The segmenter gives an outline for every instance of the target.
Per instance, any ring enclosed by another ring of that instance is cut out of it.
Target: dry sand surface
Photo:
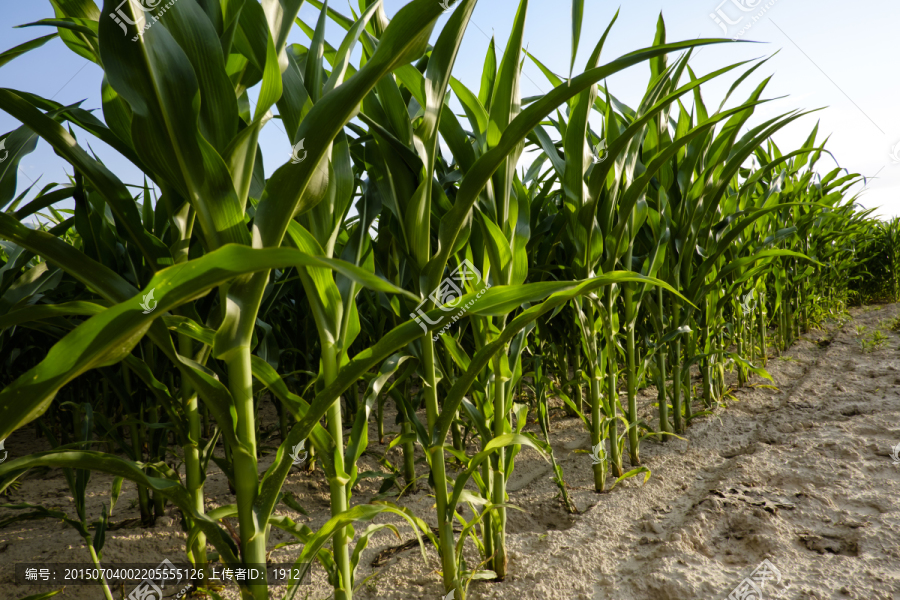
[[[855,310],[848,324],[809,333],[783,356],[768,362],[779,389],[748,387],[734,391],[726,409],[694,421],[685,440],[644,441],[641,456],[653,475],[645,485],[632,478],[605,495],[592,493],[589,454],[589,439],[580,422],[554,410],[551,439],[580,515],[567,515],[558,499],[549,464],[528,448],[519,453],[509,486],[510,502],[524,511],[509,511],[510,575],[502,582],[472,582],[469,598],[558,599],[673,600],[724,599],[765,559],[781,573],[780,599],[818,599],[900,600],[900,464],[892,463],[891,448],[900,442],[900,336],[887,330],[886,321],[900,311],[893,305]],[[370,567],[375,556],[414,537],[406,524],[397,520],[403,540],[384,530],[375,535],[362,558],[358,579],[369,577],[355,595],[362,599],[442,599],[437,553],[429,547],[425,564],[418,547],[398,552],[379,568]],[[15,524],[0,531],[0,599],[15,599],[49,589],[12,585],[15,562],[86,562],[90,559],[77,534],[62,523],[46,520]],[[175,509],[149,530],[136,525],[135,488],[127,482],[112,521],[128,525],[107,533],[104,563],[185,561],[182,532]],[[278,511],[317,530],[328,518],[327,484],[320,473],[291,473],[285,486],[311,514],[308,518],[282,506]],[[75,513],[60,471],[28,479],[4,501],[40,503]],[[208,509],[234,502],[222,474],[212,467],[207,484]],[[110,478],[94,474],[89,487],[89,518],[95,519],[108,498]],[[883,348],[864,354],[857,341],[856,326],[885,330],[889,339]],[[11,457],[46,448],[29,430],[14,435],[5,443]],[[422,491],[398,501],[434,525],[433,497]],[[308,598],[328,598],[330,594],[322,568],[316,565]],[[95,587],[69,587],[59,598],[95,600],[102,596]],[[377,480],[364,480],[354,493],[354,504],[372,498],[380,484]],[[272,560],[283,564],[296,558],[297,546],[273,551]],[[380,468],[372,456],[363,456],[360,471]],[[642,398],[649,419],[653,390],[646,390]],[[285,534],[274,533],[271,546],[289,540]],[[225,598],[239,598],[234,587],[222,591]],[[393,450],[387,457],[399,464],[399,451]],[[384,453],[386,447],[373,442],[371,450]],[[770,583],[763,598],[771,598],[774,590]],[[469,565],[478,561],[470,549]]]

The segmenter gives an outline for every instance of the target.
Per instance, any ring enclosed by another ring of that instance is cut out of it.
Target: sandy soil
[[[510,501],[525,511],[509,511],[510,575],[502,582],[472,582],[469,598],[665,600],[725,599],[765,559],[783,576],[777,589],[770,583],[763,598],[803,599],[900,600],[900,464],[892,464],[891,447],[900,443],[900,337],[887,329],[885,321],[900,312],[897,305],[854,310],[854,319],[843,326],[811,332],[781,357],[768,362],[778,388],[747,387],[734,391],[728,409],[694,421],[686,440],[644,441],[641,457],[653,474],[646,486],[632,478],[605,495],[592,493],[590,464],[589,439],[579,420],[561,416],[552,423],[553,446],[580,514],[571,516],[564,511],[547,462],[527,448],[519,455],[509,487]],[[430,547],[426,565],[417,547],[400,552],[379,568],[370,567],[377,554],[413,537],[407,526],[398,522],[403,541],[384,531],[374,536],[362,558],[357,580],[370,577],[356,592],[360,599],[442,599],[437,553]],[[77,534],[62,523],[46,520],[12,525],[0,531],[0,600],[15,599],[51,588],[13,586],[15,562],[86,562],[90,559]],[[177,510],[148,530],[132,525],[107,533],[104,563],[184,561],[183,539]],[[308,518],[281,506],[278,511],[316,529],[328,518],[327,484],[321,474],[294,472],[285,485],[311,514]],[[41,503],[75,513],[63,477],[56,471],[26,481],[4,501]],[[207,484],[208,509],[234,502],[223,475],[212,467]],[[109,493],[110,478],[96,474],[89,485],[89,518],[96,518]],[[127,482],[112,521],[126,524],[137,517],[135,488]],[[888,339],[883,348],[863,353],[855,329],[860,325],[886,332]],[[15,434],[5,444],[11,456],[45,448],[28,431]],[[422,491],[399,501],[433,524],[433,497]],[[330,594],[322,569],[316,565],[308,598],[328,598]],[[60,598],[92,600],[101,597],[96,587],[68,587]],[[380,482],[366,479],[354,492],[353,503],[363,502],[375,495]],[[291,562],[298,554],[296,547],[273,551],[273,562]],[[364,456],[360,471],[380,469],[373,457]],[[270,545],[287,541],[287,535],[275,533]],[[387,456],[398,465],[401,457],[396,449]],[[648,418],[652,390],[643,399]],[[386,447],[373,443],[370,449],[383,454]],[[473,549],[468,564],[478,562]],[[224,597],[238,598],[233,588]]]

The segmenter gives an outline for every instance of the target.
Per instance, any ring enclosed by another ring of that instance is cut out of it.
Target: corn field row
[[[691,422],[723,407],[733,371],[740,386],[765,371],[768,352],[784,350],[805,331],[844,311],[849,295],[877,256],[879,291],[897,299],[898,228],[859,210],[849,189],[862,178],[837,167],[814,128],[801,148],[784,152],[771,136],[809,113],[797,110],[747,125],[765,99],[766,78],[748,94],[740,86],[767,61],[740,62],[700,75],[688,63],[698,48],[730,41],[710,38],[669,43],[661,17],[650,45],[611,60],[601,53],[613,21],[592,48],[582,73],[556,74],[522,47],[529,0],[520,0],[506,48],[487,47],[480,86],[469,88],[451,74],[477,0],[458,0],[441,29],[435,27],[445,8],[439,0],[412,0],[388,19],[380,0],[362,0],[349,17],[317,0],[317,22],[296,18],[303,0],[177,0],[154,18],[135,0],[53,0],[52,34],[0,54],[1,65],[54,38],[103,69],[101,111],[63,105],[22,90],[0,89],[0,108],[22,124],[4,137],[9,157],[0,167],[0,440],[27,426],[54,448],[0,463],[0,490],[14,489],[32,468],[64,468],[77,507],[64,521],[79,530],[92,560],[101,564],[103,535],[90,533],[84,498],[91,472],[113,475],[112,504],[124,485],[136,486],[144,525],[173,505],[188,523],[186,558],[202,567],[214,559],[228,566],[266,564],[273,527],[294,536],[297,565],[321,564],[338,600],[352,599],[360,556],[382,515],[401,517],[440,557],[444,590],[463,600],[472,581],[507,576],[507,484],[523,446],[551,460],[562,503],[574,511],[551,446],[550,409],[581,419],[593,453],[593,489],[609,493],[622,479],[652,475],[640,458],[641,445],[689,435]],[[381,473],[385,499],[428,486],[434,495],[438,529],[392,501],[352,502],[372,428],[385,439],[385,409],[396,409],[399,432],[389,443],[399,461]],[[316,532],[276,512],[281,507],[304,510],[282,487],[302,454],[303,467],[328,480],[332,518]],[[16,193],[16,169],[41,140],[69,164],[70,180]],[[295,150],[267,180],[259,132],[274,118]],[[634,107],[615,97],[606,80],[627,68],[648,72],[646,92]],[[100,140],[145,174],[142,187],[126,186],[89,148]],[[211,460],[227,475],[235,503],[206,511],[203,483]],[[519,80],[525,62],[540,68],[552,90],[522,99]],[[60,515],[37,505],[6,504],[7,521]],[[277,439],[263,438],[259,412],[270,401],[278,409]],[[580,49],[582,0],[573,0],[572,68]],[[241,586],[242,599],[267,600],[274,593],[263,580]],[[653,419],[638,414],[638,390],[656,389]],[[713,79],[733,82],[724,99],[704,97],[704,86]],[[260,472],[260,446],[279,444],[273,465]],[[324,40],[328,21],[347,32],[338,48]],[[308,46],[286,43],[295,26],[309,38]],[[239,523],[236,542],[221,523],[229,517]],[[482,562],[467,565],[463,548],[475,548]],[[416,474],[416,456],[424,457],[428,477]]]

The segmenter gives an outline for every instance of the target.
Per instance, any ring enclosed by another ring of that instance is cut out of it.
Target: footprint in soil
[[[809,550],[821,554],[831,554],[855,557],[859,555],[859,546],[855,536],[842,533],[834,533],[818,535],[814,534],[800,534],[799,538],[804,547]]]

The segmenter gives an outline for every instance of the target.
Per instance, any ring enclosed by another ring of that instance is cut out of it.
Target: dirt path
[[[632,479],[603,495],[592,493],[590,463],[588,438],[578,419],[562,419],[552,422],[553,446],[581,515],[568,515],[562,508],[547,464],[529,449],[520,453],[510,485],[510,501],[526,512],[511,511],[509,527],[511,574],[503,583],[475,582],[469,589],[470,599],[723,600],[766,559],[782,575],[779,587],[770,582],[763,597],[768,600],[778,588],[788,600],[900,600],[900,464],[892,464],[891,447],[900,443],[900,336],[887,330],[885,321],[899,313],[897,305],[854,311],[854,319],[839,330],[811,332],[782,357],[770,359],[769,368],[779,389],[744,388],[735,392],[728,408],[694,422],[685,441],[644,442],[641,456],[654,475],[644,487]],[[417,547],[401,552],[378,569],[368,566],[378,553],[399,543],[390,533],[375,535],[361,561],[360,578],[371,576],[358,590],[358,599],[442,599],[436,554],[430,549],[426,566]],[[59,522],[37,521],[0,529],[0,600],[15,599],[42,589],[12,586],[15,562],[86,562],[87,556],[77,535]],[[152,529],[122,529],[108,533],[104,562],[159,562],[164,557],[183,562],[183,532],[170,518]],[[306,518],[284,508],[283,512],[315,529],[327,520],[327,486],[319,475],[294,473],[286,484],[312,516]],[[62,477],[52,472],[47,479],[28,479],[9,501],[41,502],[73,511]],[[864,354],[857,341],[856,326],[883,330],[889,337],[884,347]],[[95,518],[108,498],[109,478],[94,476],[90,484],[89,517]],[[212,470],[208,482],[209,508],[233,502],[221,474]],[[400,502],[433,523],[433,497],[422,491]],[[135,518],[134,489],[127,483],[113,521]],[[12,436],[5,446],[13,453],[40,450],[41,444],[22,433]],[[327,598],[329,593],[323,572],[317,566],[309,598]],[[370,499],[380,482],[367,480],[354,494],[353,503]],[[61,598],[92,599],[99,597],[94,588],[69,588]],[[275,562],[287,562],[296,556],[296,547],[272,552]],[[377,462],[365,456],[360,471],[377,468]],[[649,411],[651,390],[643,400]],[[272,546],[287,538],[275,536]]]
[[[655,475],[645,487],[607,494],[566,532],[550,532],[548,536],[516,536],[514,546],[522,558],[510,587],[497,598],[585,598],[627,600],[683,600],[724,598],[766,558],[782,573],[783,598],[900,600],[900,465],[891,464],[890,449],[900,442],[900,336],[890,333],[883,349],[863,354],[856,340],[856,325],[872,331],[897,309],[887,308],[860,312],[822,348],[812,340],[829,338],[824,332],[813,332],[783,357],[769,362],[780,391],[761,388],[739,390],[729,409],[695,424],[689,431],[690,442],[644,445],[646,462]]]

